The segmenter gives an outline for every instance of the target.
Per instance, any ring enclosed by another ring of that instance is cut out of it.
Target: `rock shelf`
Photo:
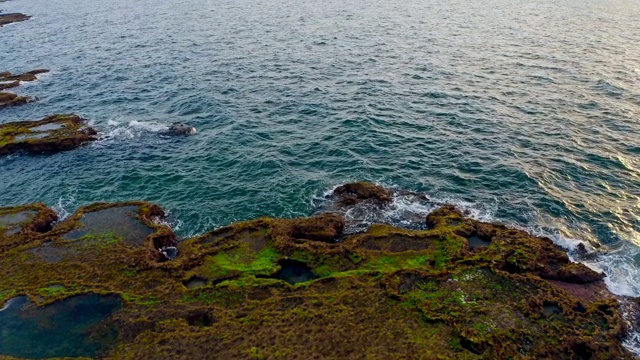
[[[97,132],[92,128],[87,126],[85,120],[76,115],[69,114],[63,115],[52,115],[37,121],[30,121],[12,122],[4,124],[0,124],[0,155],[5,155],[20,151],[25,151],[33,154],[50,153],[74,149],[88,142],[96,140]]]
[[[86,332],[88,337],[101,335],[99,329],[114,331],[110,345],[101,344],[100,358],[112,359],[205,358],[278,358],[297,359],[320,358],[456,358],[460,359],[533,358],[575,359],[600,358],[632,359],[632,355],[621,344],[628,331],[620,309],[621,299],[608,292],[601,274],[573,261],[550,240],[500,225],[469,219],[453,206],[443,206],[426,216],[424,230],[412,230],[377,224],[360,233],[343,235],[344,219],[335,213],[295,219],[262,218],[236,223],[178,242],[171,229],[162,221],[164,213],[160,207],[146,202],[113,203],[86,206],[56,225],[53,217],[46,218],[44,232],[28,230],[46,209],[41,205],[0,209],[0,222],[13,213],[15,220],[0,235],[0,307],[11,299],[25,297],[40,307],[82,294],[117,295],[123,300],[123,306]],[[375,184],[340,187],[333,195],[335,203],[347,206],[363,201],[385,201],[387,191],[374,191]],[[179,251],[176,259],[168,260],[159,254],[159,248],[176,245]],[[54,356],[71,356],[62,350]]]

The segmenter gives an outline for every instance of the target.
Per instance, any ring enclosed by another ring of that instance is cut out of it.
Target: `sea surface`
[[[354,180],[367,180],[387,186],[426,194],[433,200],[457,204],[479,219],[497,221],[549,236],[568,249],[583,241],[602,255],[586,261],[589,266],[606,272],[609,288],[617,294],[640,296],[640,45],[640,2],[633,0],[450,0],[325,1],[297,0],[138,0],[134,1],[44,0],[17,0],[0,4],[0,9],[34,15],[31,20],[0,28],[0,70],[18,72],[47,67],[52,72],[14,90],[38,98],[39,102],[0,111],[0,123],[72,112],[89,119],[102,135],[98,142],[73,151],[43,156],[15,155],[0,158],[0,206],[42,201],[64,215],[95,201],[150,200],[166,208],[179,235],[185,238],[231,222],[263,216],[287,217],[306,216],[316,212],[324,194],[337,185]],[[412,222],[404,214],[424,216],[433,207],[398,198],[388,221],[402,225]],[[176,120],[197,127],[196,136],[168,137],[158,133]]]

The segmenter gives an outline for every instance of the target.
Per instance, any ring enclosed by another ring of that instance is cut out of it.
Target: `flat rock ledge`
[[[0,14],[0,27],[4,26],[5,25],[17,22],[25,21],[31,18],[32,17],[21,13],[9,13],[7,14]]]
[[[4,90],[20,86],[20,82],[28,81],[28,82],[37,80],[37,75],[50,72],[46,69],[37,69],[31,71],[20,74],[13,74],[7,71],[0,72],[0,90]]]
[[[404,359],[630,359],[634,357],[622,344],[634,323],[622,317],[621,304],[626,300],[607,291],[602,275],[574,262],[550,240],[500,225],[470,219],[453,206],[442,206],[424,219],[426,230],[410,230],[376,223],[362,233],[344,235],[345,219],[334,213],[295,219],[263,218],[235,223],[179,242],[163,220],[163,209],[147,202],[97,203],[83,207],[60,223],[42,204],[0,208],[0,308],[23,296],[44,309],[84,293],[122,298],[123,306],[105,318],[91,331],[82,334],[89,343],[102,340],[100,359],[176,359],[211,358],[238,359],[385,358]],[[336,190],[337,202],[345,195],[349,204],[364,200],[387,201],[386,190],[358,182]],[[45,341],[30,357],[69,357],[67,345],[53,352]],[[18,317],[11,326],[0,323],[0,331],[10,331],[2,327],[28,328],[30,317]],[[176,248],[171,261],[160,254],[166,248]],[[3,353],[0,346],[0,355],[20,357],[20,352]]]
[[[21,151],[25,151],[33,154],[50,153],[69,150],[76,148],[88,142],[96,140],[96,131],[92,128],[87,126],[85,120],[76,115],[68,114],[60,114],[46,117],[37,121],[30,121],[12,122],[0,125],[0,156],[9,154]]]
[[[35,101],[31,96],[21,96],[14,93],[1,91],[8,89],[18,87],[24,81],[29,81],[27,82],[38,80],[36,75],[49,72],[47,69],[37,69],[21,74],[13,74],[9,72],[0,72],[0,109],[11,106],[21,105]]]

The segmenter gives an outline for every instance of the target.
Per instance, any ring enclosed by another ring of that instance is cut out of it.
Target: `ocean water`
[[[94,201],[147,200],[165,206],[180,236],[188,237],[231,222],[263,216],[290,217],[314,214],[322,195],[341,183],[364,179],[391,187],[423,193],[436,200],[458,204],[479,219],[497,221],[547,235],[569,249],[579,242],[590,244],[604,255],[584,262],[607,273],[610,290],[622,295],[640,296],[640,139],[640,2],[632,0],[537,1],[503,0],[402,1],[220,0],[149,0],[96,2],[85,0],[17,0],[0,4],[0,9],[33,15],[32,20],[0,28],[0,69],[16,72],[48,67],[52,72],[15,90],[38,98],[39,102],[0,111],[0,123],[71,112],[85,116],[100,132],[102,140],[74,151],[44,156],[15,155],[0,158],[0,206],[40,201],[56,208],[63,215]],[[410,221],[404,215],[423,216],[433,207],[405,197],[397,197],[393,213],[381,214],[401,225]],[[176,120],[195,126],[199,133],[189,137],[165,137],[158,133]]]

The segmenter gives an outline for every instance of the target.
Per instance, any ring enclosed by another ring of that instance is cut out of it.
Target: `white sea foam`
[[[69,217],[73,213],[68,210],[74,208],[76,203],[75,194],[70,194],[72,195],[64,196],[59,198],[57,203],[52,208],[58,215],[58,222],[59,222]]]
[[[0,307],[0,312],[2,312],[10,308],[13,304],[14,303],[18,300],[19,300],[19,297],[16,297],[9,299],[1,309]]]
[[[148,133],[156,133],[168,130],[169,126],[160,122],[152,121],[131,120],[121,119],[111,119],[107,121],[107,129],[102,133],[101,140],[112,140],[125,139],[125,140],[137,138]]]

